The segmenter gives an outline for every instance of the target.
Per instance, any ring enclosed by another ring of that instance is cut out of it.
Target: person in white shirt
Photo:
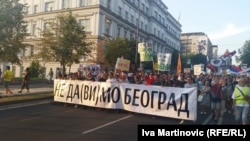
[[[107,78],[106,82],[114,84],[114,83],[118,83],[118,81],[115,76],[113,71],[110,71],[108,74],[108,80]]]
[[[196,87],[197,89],[197,84],[192,81],[194,80],[190,78],[192,77],[188,77],[187,79],[187,83],[185,85],[184,83],[184,88],[191,88]]]

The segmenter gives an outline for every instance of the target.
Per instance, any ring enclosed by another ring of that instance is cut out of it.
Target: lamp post
[[[186,44],[185,51],[186,63],[186,67],[188,67],[188,60],[187,56],[188,44],[188,34],[187,36]]]
[[[135,64],[137,68],[137,62],[138,58],[137,60],[138,49],[139,37],[139,30],[140,16],[140,0],[138,0],[138,7],[137,11],[138,15],[137,28],[137,30],[136,34],[137,32],[136,39],[136,47],[135,60]]]

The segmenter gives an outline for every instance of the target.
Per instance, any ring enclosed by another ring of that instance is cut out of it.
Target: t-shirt
[[[8,70],[6,70],[4,76],[4,81],[11,81],[13,77],[13,75],[12,71]]]

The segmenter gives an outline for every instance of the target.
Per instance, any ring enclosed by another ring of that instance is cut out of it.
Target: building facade
[[[215,59],[219,59],[220,57],[224,55],[225,54],[220,55],[218,55],[218,45],[213,45],[209,38],[205,33],[201,32],[194,32],[192,33],[182,33],[181,36],[181,54],[185,56],[186,56],[191,53],[194,54],[202,53],[203,55],[207,56],[208,62],[209,62]],[[221,66],[222,69],[224,70],[231,66],[232,64],[232,59],[231,57],[224,61],[223,60],[223,64]],[[228,53],[230,51],[226,50],[224,54]]]
[[[78,21],[80,25],[84,26],[87,35],[87,39],[94,43],[92,50],[92,58],[84,58],[81,63],[93,63],[103,64],[103,59],[101,53],[103,50],[106,39],[114,39],[118,37],[122,38],[135,39],[139,42],[150,42],[153,46],[154,53],[170,53],[174,50],[180,51],[181,45],[180,46],[181,25],[168,11],[168,7],[160,0],[20,0],[20,3],[27,4],[26,10],[27,14],[24,20],[28,22],[28,33],[31,35],[26,38],[24,42],[30,45],[24,52],[20,53],[20,57],[23,58],[23,63],[21,67],[15,65],[16,75],[21,74],[22,70],[30,65],[32,61],[27,57],[34,54],[38,51],[36,49],[40,36],[38,29],[43,30],[46,26],[47,21],[57,20],[58,14],[67,13],[67,9],[70,9]],[[40,60],[42,66],[46,67],[46,75],[51,67],[55,73],[56,68],[61,68],[59,62],[44,62]],[[71,68],[71,72],[76,72],[80,64],[74,64]]]
[[[215,56],[217,56],[217,49],[216,51],[213,49],[214,45],[213,46],[209,38],[205,33],[201,32],[195,32],[193,33],[182,33],[181,36],[181,54],[185,56],[186,55],[191,53],[194,54],[202,53],[204,55],[210,60],[211,59]]]

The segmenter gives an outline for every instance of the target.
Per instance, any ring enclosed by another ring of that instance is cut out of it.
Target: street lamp
[[[139,36],[139,30],[140,16],[140,0],[138,0],[138,7],[137,11],[138,15],[137,28],[136,42],[136,47],[135,60],[135,64],[137,68],[137,58],[138,50]]]

